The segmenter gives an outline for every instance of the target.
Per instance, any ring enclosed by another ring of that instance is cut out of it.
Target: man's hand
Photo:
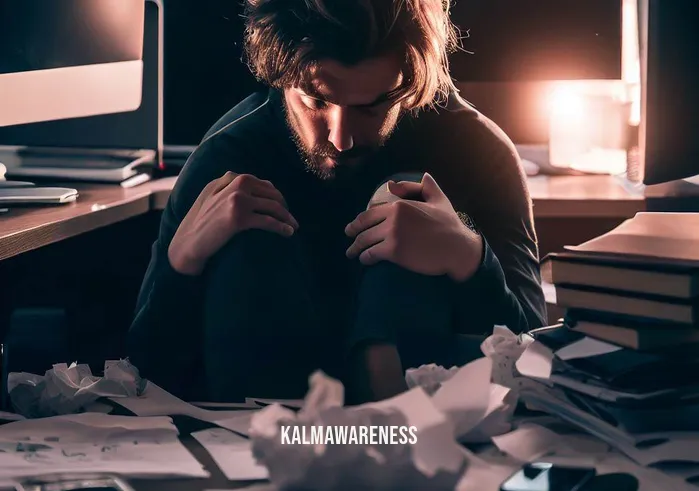
[[[279,191],[268,181],[263,181],[251,175],[227,172],[224,176],[207,184],[179,226],[168,249],[168,258],[173,268],[181,274],[198,275],[203,271],[208,260],[230,240],[236,233],[249,229],[261,229],[287,236],[291,236],[299,226],[297,222],[287,209],[284,199]]]
[[[363,264],[370,265],[385,260],[417,273],[428,275],[448,275],[456,281],[464,281],[472,276],[479,266],[483,252],[483,242],[481,237],[464,226],[449,200],[430,175],[425,173],[421,183],[403,182],[389,182],[389,191],[402,199],[392,203],[376,206],[362,213],[346,227],[345,234],[356,239],[347,251],[348,258],[358,257]],[[422,202],[413,200],[417,197],[422,197]]]

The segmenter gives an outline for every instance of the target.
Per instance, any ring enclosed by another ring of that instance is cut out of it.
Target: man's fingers
[[[284,207],[288,208],[287,204],[282,194],[271,182],[267,181],[258,181],[250,190],[250,194],[257,197],[265,198],[274,200],[280,203]]]
[[[232,172],[228,172],[223,176],[208,183],[200,193],[191,207],[189,213],[190,216],[196,216],[208,198],[219,192],[232,182],[236,175]]]
[[[297,221],[285,207],[276,200],[262,197],[252,196],[250,200],[250,205],[253,212],[274,217],[275,218],[290,225],[295,229],[298,229],[299,225]]]
[[[231,184],[239,174],[237,174],[231,171],[228,171],[220,178],[213,181],[209,184],[212,186],[211,191],[211,195],[214,195],[221,191]]]
[[[384,240],[363,251],[359,257],[359,261],[366,266],[370,266],[382,261],[387,260],[385,261],[391,260],[391,245],[389,241]]]
[[[260,179],[250,174],[240,174],[236,180],[233,187],[237,190],[241,190],[249,194],[254,196],[276,200],[286,207],[287,205],[285,200],[281,193],[274,186],[270,181]]]
[[[346,226],[345,233],[350,237],[355,237],[363,231],[369,228],[377,225],[385,220],[390,212],[389,205],[382,205],[371,208],[368,210],[359,214],[356,219]]]
[[[400,182],[389,181],[388,188],[391,193],[403,199],[412,199],[416,200],[422,198],[422,184],[409,181],[398,181]]]
[[[435,203],[442,202],[448,199],[433,177],[428,173],[424,173],[422,181],[422,195],[425,201],[431,203]]]
[[[358,234],[351,246],[347,249],[346,254],[348,258],[352,259],[360,255],[364,250],[381,242],[386,238],[387,227],[381,223],[380,225],[372,227]]]
[[[294,228],[290,225],[279,220],[271,216],[257,213],[252,213],[246,218],[243,229],[241,230],[254,229],[264,230],[284,236],[288,237],[294,234]]]

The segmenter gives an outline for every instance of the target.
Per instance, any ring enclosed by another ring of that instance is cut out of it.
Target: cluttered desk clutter
[[[206,7],[153,0],[0,0],[0,374],[0,488],[22,491],[273,490],[681,491],[699,488],[699,150],[696,135],[697,36],[689,0],[620,0],[605,2],[517,1],[463,2],[445,11],[441,1],[251,1]]]

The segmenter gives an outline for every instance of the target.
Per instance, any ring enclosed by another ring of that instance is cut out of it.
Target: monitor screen
[[[143,0],[65,0],[47,2],[43,0],[0,0],[0,126],[12,125],[134,110],[141,104],[142,63],[144,20]]]
[[[57,5],[81,4],[106,5],[113,3],[137,4],[144,17],[144,29],[137,47],[131,38],[131,44],[125,42],[123,48],[116,46],[109,52],[112,57],[116,53],[142,51],[143,67],[141,81],[138,94],[139,104],[136,110],[110,114],[90,115],[68,119],[11,126],[0,128],[0,145],[13,146],[59,147],[109,149],[136,149],[159,150],[162,144],[161,40],[161,13],[159,1],[129,0],[60,0]],[[87,56],[95,56],[93,48],[81,54],[81,61],[85,61]],[[37,3],[44,0],[9,0],[10,1]],[[104,100],[108,100],[115,95],[103,94]],[[91,36],[97,40],[101,37],[94,31]],[[87,30],[83,37],[83,42],[87,43]],[[8,0],[0,0],[1,4]]]
[[[622,0],[463,0],[453,2],[451,19],[461,32],[461,44],[464,51],[455,52],[450,59],[452,76],[459,82],[520,82],[550,80],[621,79],[622,27]]]
[[[699,62],[696,55],[696,47],[699,42],[699,33],[693,13],[696,6],[696,0],[639,0],[639,32],[641,59],[642,110],[639,140],[639,162],[629,172],[630,178],[649,185],[673,181],[699,175],[699,122],[697,118],[699,99],[696,86],[699,80]]]

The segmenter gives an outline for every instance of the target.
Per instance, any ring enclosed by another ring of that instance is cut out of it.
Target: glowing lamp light
[[[549,111],[552,116],[574,118],[578,120],[584,116],[585,108],[583,97],[576,91],[572,88],[568,87],[558,87],[552,92],[549,103]]]

